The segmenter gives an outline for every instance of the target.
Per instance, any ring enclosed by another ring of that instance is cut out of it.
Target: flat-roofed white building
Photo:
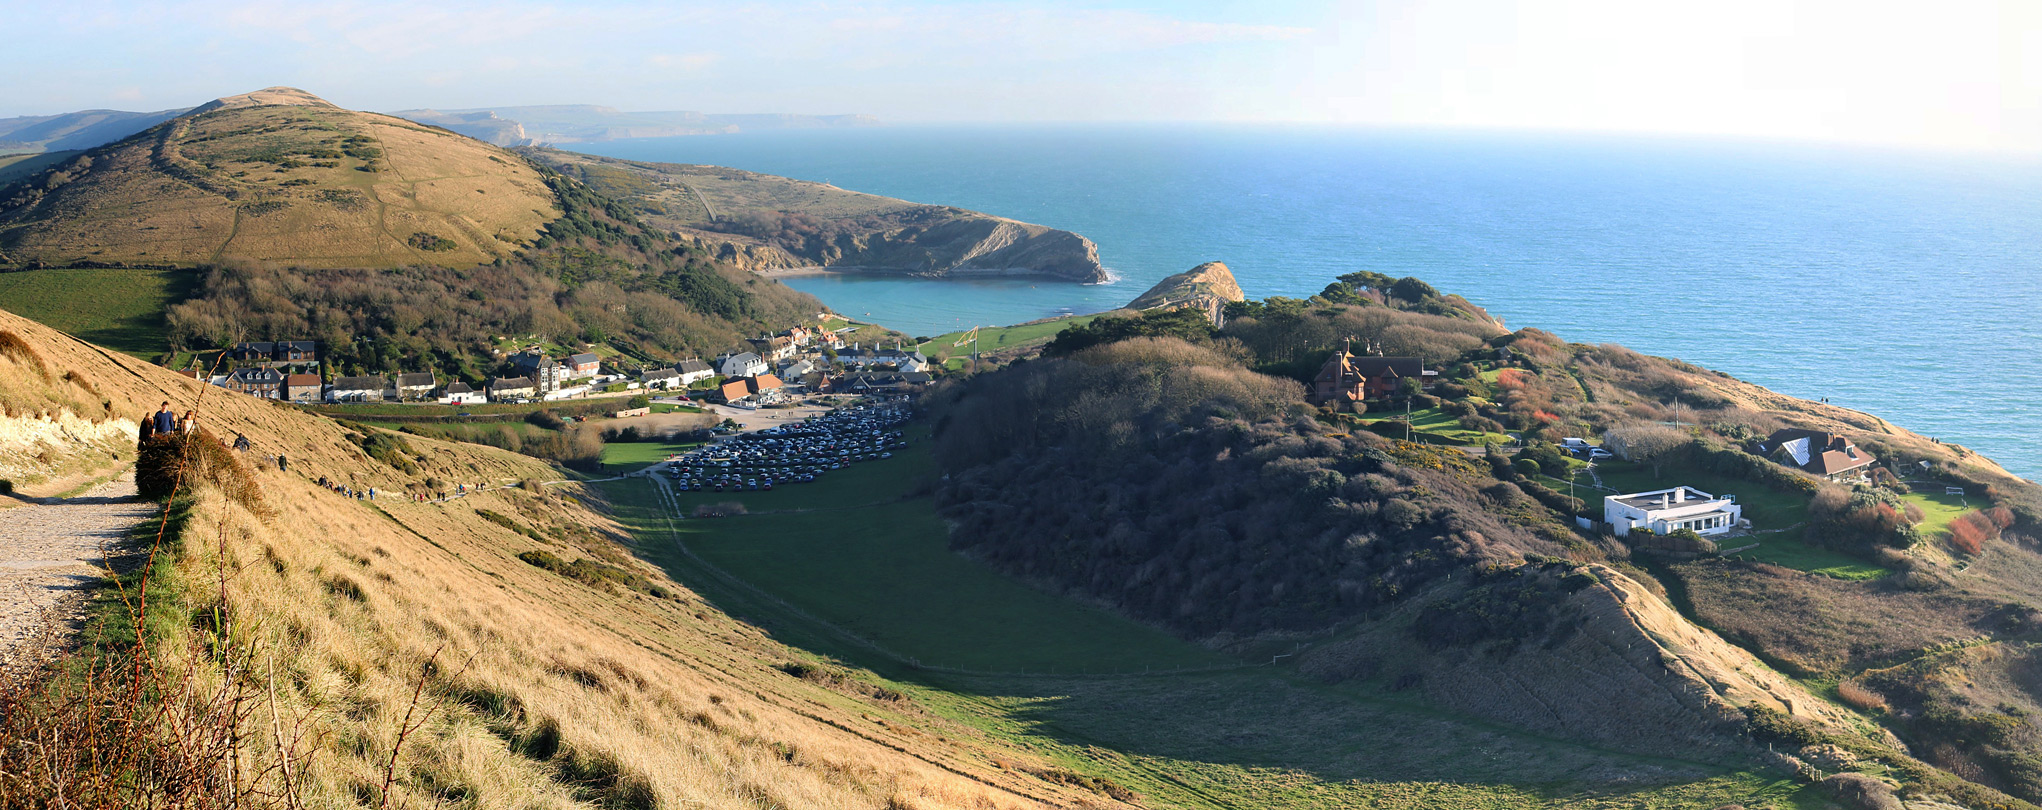
[[[1634,529],[1645,529],[1661,535],[1685,528],[1704,536],[1726,533],[1736,528],[1742,520],[1741,507],[1731,495],[1717,496],[1688,487],[1683,486],[1669,489],[1605,497],[1605,521],[1611,525],[1618,536],[1624,536]]]

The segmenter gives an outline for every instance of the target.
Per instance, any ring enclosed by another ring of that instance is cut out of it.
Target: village
[[[379,403],[462,405],[490,403],[521,404],[664,392],[692,401],[714,402],[746,410],[788,404],[814,394],[891,395],[911,393],[933,383],[934,363],[916,349],[896,343],[890,347],[845,340],[858,326],[836,329],[798,326],[750,341],[748,350],[729,352],[709,360],[690,358],[673,363],[626,368],[589,350],[555,358],[536,345],[508,355],[506,374],[479,381],[443,379],[430,370],[382,375],[327,376],[318,343],[311,341],[242,342],[223,353],[224,370],[209,375],[195,367],[179,373],[243,395],[301,405]]]

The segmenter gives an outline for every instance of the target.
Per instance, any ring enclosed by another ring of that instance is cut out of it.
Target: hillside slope
[[[151,112],[133,112],[113,110],[86,110],[47,116],[24,116],[0,119],[0,151],[51,152],[88,149],[122,139],[188,111],[179,109]]]
[[[883,689],[858,680],[803,679],[778,666],[807,658],[722,613],[623,551],[616,524],[574,484],[539,486],[558,474],[532,459],[486,448],[371,432],[203,385],[0,311],[0,393],[10,426],[49,417],[100,425],[131,446],[130,420],[167,398],[218,436],[247,435],[254,448],[241,456],[258,494],[200,485],[182,527],[177,598],[159,606],[171,632],[156,644],[160,674],[204,697],[236,694],[254,708],[238,726],[240,786],[281,807],[288,792],[308,807],[383,806],[386,766],[395,761],[387,806],[578,807],[779,806],[797,808],[1122,806],[1106,796],[1047,777],[1056,770],[1028,753],[934,718]],[[416,503],[409,494],[448,493],[456,483],[492,489],[442,503]],[[321,478],[380,493],[374,501],[343,496],[317,484]],[[37,795],[17,774],[0,786],[7,798]],[[117,464],[88,446],[104,438],[73,441],[74,456]],[[541,552],[574,565],[558,573],[525,560]],[[230,684],[219,668],[235,661],[260,662]],[[288,455],[287,473],[268,459]],[[400,738],[407,717],[419,729]]]
[[[1096,245],[1078,234],[956,208],[919,204],[841,189],[829,185],[719,167],[620,160],[549,149],[530,149],[525,154],[610,196],[633,202],[648,222],[693,238],[723,260],[753,270],[823,267],[934,277],[1013,274],[1041,275],[1094,284],[1109,277],[1098,261]]]
[[[0,191],[0,266],[28,267],[91,264],[191,265],[234,260],[279,261],[305,267],[473,266],[503,258],[529,243],[561,212],[540,175],[516,156],[472,139],[387,116],[346,110],[293,88],[271,88],[213,101],[121,141],[93,149]]]

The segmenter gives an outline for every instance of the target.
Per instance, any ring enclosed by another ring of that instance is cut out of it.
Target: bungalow
[[[716,376],[716,371],[703,361],[691,358],[680,361],[674,369],[680,376],[679,381],[681,385],[690,385],[697,381]]]
[[[600,370],[600,357],[594,353],[580,353],[569,356],[563,363],[564,377],[568,379],[577,379],[597,376]]]
[[[435,376],[430,372],[401,373],[396,376],[395,388],[401,400],[427,399],[438,386]]]
[[[387,379],[377,376],[338,377],[327,391],[325,397],[329,402],[381,402],[390,383]]]
[[[1689,529],[1703,536],[1723,534],[1735,529],[1742,520],[1741,508],[1732,496],[1714,496],[1689,487],[1682,486],[1663,490],[1609,496],[1605,497],[1605,520],[1618,536],[1625,536],[1636,528],[1662,535],[1681,529]]]
[[[717,373],[727,378],[736,378],[751,377],[770,372],[770,368],[764,359],[752,352],[721,355],[715,363]]]
[[[667,390],[682,387],[681,378],[679,372],[671,368],[658,368],[641,372],[638,381],[642,387],[652,390]]]
[[[529,399],[538,396],[537,387],[531,378],[527,377],[493,378],[485,387],[490,400],[496,402],[519,399]]]
[[[486,395],[461,381],[455,381],[444,388],[436,400],[442,404],[480,404],[487,401]]]
[[[224,387],[230,390],[266,399],[279,399],[283,396],[282,388],[285,377],[275,369],[263,367],[238,368],[229,373],[224,382]]]
[[[287,375],[284,382],[284,399],[294,403],[315,403],[319,401],[323,387],[323,381],[320,375],[301,373]]]
[[[1862,480],[1876,461],[1872,455],[1859,449],[1849,438],[1831,432],[1802,429],[1785,429],[1776,431],[1753,447],[1754,454],[1823,478],[1837,481]]]

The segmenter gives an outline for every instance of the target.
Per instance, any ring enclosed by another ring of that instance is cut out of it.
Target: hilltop
[[[1224,263],[1215,261],[1201,264],[1188,271],[1167,277],[1129,303],[1126,309],[1143,310],[1189,306],[1201,309],[1222,309],[1226,303],[1245,301],[1246,297],[1229,268]]]
[[[444,110],[420,109],[397,111],[392,115],[441,127],[501,146],[523,146],[693,135],[722,134],[768,129],[795,128],[858,127],[878,125],[878,120],[868,115],[714,114],[689,111],[625,111],[599,105],[536,105]]]
[[[343,109],[295,88],[270,88],[207,103],[124,139],[80,153],[0,191],[0,266],[29,267],[96,265],[188,266],[229,261],[276,261],[309,268],[382,268],[409,265],[472,266],[502,259],[531,244],[562,211],[539,172],[513,154],[478,141],[394,117]]]
[[[1011,274],[1043,275],[1087,284],[1108,280],[1092,241],[1069,232],[951,207],[919,204],[841,189],[830,185],[713,166],[630,161],[549,149],[524,150],[534,160],[616,198],[630,201],[647,222],[683,235],[725,261],[757,272],[816,267],[935,277]]]

